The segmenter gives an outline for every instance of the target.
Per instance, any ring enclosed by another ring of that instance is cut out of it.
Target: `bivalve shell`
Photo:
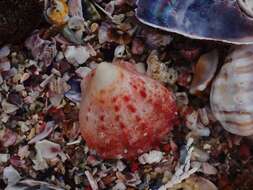
[[[253,45],[249,46],[241,46],[236,49],[227,57],[226,61],[217,77],[213,83],[210,96],[210,100],[211,108],[215,116],[226,130],[234,134],[244,136],[248,136],[253,135],[253,86],[252,88],[253,80]]]
[[[143,23],[156,28],[170,32],[176,33],[194,39],[208,40],[219,41],[234,44],[253,44],[253,21],[252,17],[253,13],[252,6],[253,5],[252,0],[137,0],[137,8],[136,15],[139,20]]]

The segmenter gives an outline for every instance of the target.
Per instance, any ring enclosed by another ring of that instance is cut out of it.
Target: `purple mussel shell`
[[[249,17],[240,7],[237,0],[137,0],[137,6],[136,15],[139,20],[145,24],[157,28],[167,31],[176,33],[195,39],[199,39],[219,41],[235,44],[253,44],[253,18]]]

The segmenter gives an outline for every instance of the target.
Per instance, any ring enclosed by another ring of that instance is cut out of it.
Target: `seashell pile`
[[[225,64],[222,68],[220,72],[213,83],[210,96],[210,102],[212,110],[215,116],[220,122],[225,129],[231,133],[243,136],[248,136],[253,135],[253,95],[252,97],[253,91],[252,85],[253,83],[253,77],[252,73],[253,69],[253,46],[251,45],[249,46],[241,46],[236,48],[227,58]]]
[[[139,189],[178,190],[212,190],[253,189],[253,148],[249,139],[253,137],[253,0],[0,0],[0,170],[0,190],[32,189],[121,190]]]

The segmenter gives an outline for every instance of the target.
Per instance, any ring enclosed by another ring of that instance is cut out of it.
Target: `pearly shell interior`
[[[252,88],[253,80],[253,45],[248,46],[242,46],[238,47],[228,56],[225,64],[222,68],[220,72],[213,83],[210,95],[210,102],[212,111],[214,115],[226,130],[234,134],[244,136],[248,136],[253,135],[253,86]]]
[[[197,39],[219,41],[235,44],[253,44],[253,19],[252,19],[244,13],[251,12],[247,7],[252,6],[251,0],[242,0],[237,2],[236,0],[161,0],[138,0],[137,3],[138,7],[136,13],[137,18],[142,22],[147,25],[167,31],[177,33],[193,39]],[[243,9],[239,7],[244,7]]]

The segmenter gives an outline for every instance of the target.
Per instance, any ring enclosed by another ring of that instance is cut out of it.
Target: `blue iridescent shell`
[[[137,0],[137,6],[136,17],[142,22],[153,27],[172,32],[196,39],[202,39],[226,42],[234,44],[253,44],[253,19],[246,14],[244,12],[236,0]]]

